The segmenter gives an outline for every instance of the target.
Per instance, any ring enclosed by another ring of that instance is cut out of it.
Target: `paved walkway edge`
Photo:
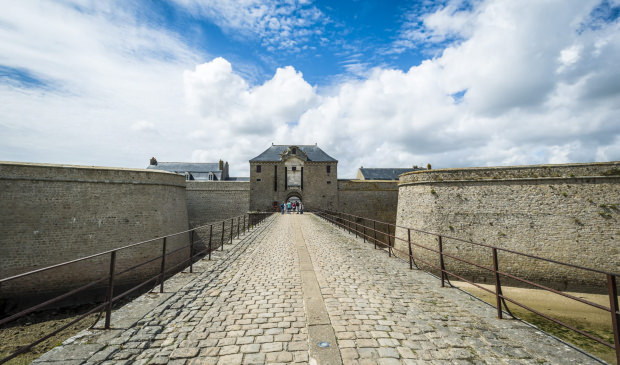
[[[295,246],[298,252],[302,285],[303,296],[307,320],[310,363],[325,364],[342,364],[341,354],[336,339],[334,330],[331,324],[314,269],[301,229],[297,220],[294,220],[293,226],[295,234]],[[329,347],[320,347],[318,343],[328,343]]]

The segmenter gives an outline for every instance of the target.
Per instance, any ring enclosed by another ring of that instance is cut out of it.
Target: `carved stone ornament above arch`
[[[304,152],[297,146],[290,146],[282,153],[281,154],[281,161],[284,161],[290,158],[297,158],[304,161],[308,161],[308,158],[305,152]]]

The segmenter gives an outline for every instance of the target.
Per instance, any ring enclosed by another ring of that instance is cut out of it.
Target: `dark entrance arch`
[[[292,192],[286,195],[286,202],[290,202],[289,201],[293,202],[295,201],[302,202],[302,195],[298,192]]]

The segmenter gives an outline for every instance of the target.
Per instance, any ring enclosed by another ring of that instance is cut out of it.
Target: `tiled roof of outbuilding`
[[[280,161],[282,153],[286,151],[290,147],[294,145],[272,145],[266,150],[262,153],[249,161],[252,162],[269,162]],[[337,162],[337,160],[328,155],[316,145],[295,145],[297,147],[306,154],[308,161],[321,162]]]
[[[188,172],[193,173],[202,173],[215,172],[220,171],[219,163],[196,163],[174,162],[160,162],[156,165],[149,165],[146,169],[154,169],[167,171],[171,172],[182,173]]]
[[[399,180],[399,175],[408,172],[420,170],[421,169],[405,168],[360,168],[360,171],[366,180]]]

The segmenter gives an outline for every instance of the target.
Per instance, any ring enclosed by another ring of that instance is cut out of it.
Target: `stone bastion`
[[[6,162],[0,162],[0,279],[142,241],[189,229],[184,176],[156,170],[128,169]],[[93,259],[5,283],[0,288],[0,312],[71,289],[108,274],[110,255]],[[131,248],[117,253],[116,272],[161,254],[162,247],[161,240]],[[159,271],[160,261],[156,261],[117,278],[117,283],[122,286],[152,277]],[[188,243],[188,233],[167,240],[168,252]],[[183,250],[167,258],[167,267],[172,267],[189,254]],[[98,296],[103,295],[103,290],[95,289],[91,294]],[[81,294],[81,301],[88,297]]]
[[[397,215],[397,225],[490,245],[573,264],[616,273],[620,272],[620,162],[479,168],[441,169],[407,173],[400,176]],[[592,273],[557,264],[552,264],[501,251],[498,255],[500,270],[524,278],[551,285],[557,289],[602,292],[606,290],[605,274]],[[443,238],[443,251],[492,268],[492,249]],[[446,269],[474,281],[493,283],[493,275],[482,269],[445,257]],[[428,263],[417,262],[420,266],[439,265],[438,253],[414,246],[413,254]],[[438,250],[437,237],[411,230],[412,242]],[[407,229],[398,228],[396,248],[407,253]],[[503,277],[502,282],[518,284]]]

